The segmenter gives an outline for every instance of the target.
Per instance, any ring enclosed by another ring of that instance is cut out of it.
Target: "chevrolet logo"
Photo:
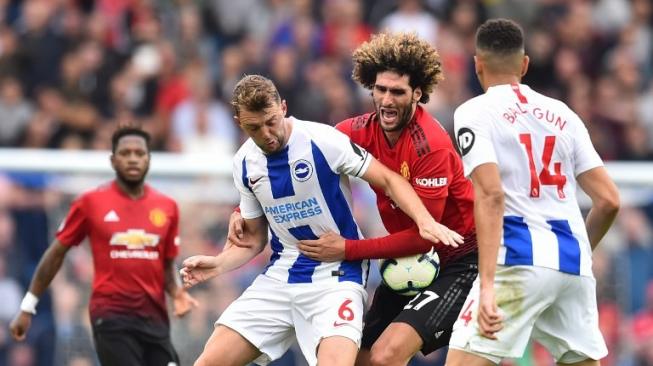
[[[145,247],[153,247],[158,245],[159,239],[158,235],[148,233],[143,230],[139,229],[128,229],[127,232],[120,232],[114,233],[110,241],[110,245],[123,245],[130,249],[142,249]]]

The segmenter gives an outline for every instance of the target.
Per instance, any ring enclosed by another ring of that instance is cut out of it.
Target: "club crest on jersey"
[[[400,173],[406,180],[410,180],[410,173],[408,165],[406,161],[403,161],[400,167]]]
[[[309,161],[301,159],[293,163],[291,169],[292,177],[296,180],[302,182],[307,181],[312,175],[313,171],[313,167]]]
[[[167,217],[164,211],[160,209],[156,208],[150,211],[149,215],[149,219],[152,224],[157,227],[162,227],[166,224],[167,220]]]
[[[472,148],[475,141],[475,135],[473,131],[469,128],[463,127],[458,132],[457,136],[457,140],[458,146],[460,151],[463,156],[467,154]]]
[[[139,229],[129,229],[125,232],[117,232],[113,234],[110,241],[110,245],[121,245],[125,246],[129,249],[142,249],[146,247],[153,247],[158,245],[159,241],[159,236],[155,234],[148,233],[143,230]]]

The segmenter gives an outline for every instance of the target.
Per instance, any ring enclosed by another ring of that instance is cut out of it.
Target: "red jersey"
[[[134,199],[125,194],[114,181],[82,195],[74,201],[67,216],[58,231],[56,237],[63,245],[72,246],[80,244],[85,237],[89,237],[93,258],[95,272],[89,309],[92,319],[113,315],[131,315],[168,323],[168,318],[165,299],[164,270],[165,261],[176,257],[179,250],[178,225],[178,209],[175,201],[145,184],[143,197]]]
[[[394,146],[390,146],[376,118],[376,113],[365,114],[343,121],[335,127],[348,135],[352,141],[365,149],[390,169],[397,172],[409,181],[433,217],[439,222],[464,236],[466,242],[458,248],[448,247],[440,245],[436,247],[442,262],[446,262],[476,250],[474,230],[473,205],[473,187],[471,181],[465,178],[461,159],[454,148],[449,136],[440,123],[427,113],[421,106],[417,106],[414,116],[404,129]],[[413,220],[409,217],[381,190],[373,188],[377,197],[377,205],[384,225],[391,234],[413,229],[409,236],[394,236],[395,239],[400,238],[402,243],[393,242],[392,246],[400,248],[408,246],[404,241],[421,240],[422,246],[432,246],[428,242],[420,237]],[[414,254],[416,247],[412,250],[393,252],[392,256],[396,256]]]

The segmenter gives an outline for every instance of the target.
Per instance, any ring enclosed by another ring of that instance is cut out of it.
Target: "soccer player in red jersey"
[[[383,284],[377,289],[370,309],[366,317],[361,348],[357,361],[357,365],[406,365],[417,351],[427,354],[448,344],[452,327],[477,274],[478,262],[473,213],[473,185],[464,177],[462,162],[454,147],[448,134],[434,118],[418,104],[428,102],[430,93],[442,77],[439,55],[433,47],[413,34],[379,34],[358,48],[353,55],[354,67],[353,78],[365,87],[371,89],[375,112],[348,119],[337,125],[338,129],[388,167],[404,176],[411,184],[433,217],[444,225],[466,237],[461,246],[435,245],[441,260],[441,271],[434,283],[413,298],[397,294]],[[421,238],[415,225],[384,192],[376,190],[378,208],[385,227],[391,235],[381,238],[358,240],[345,239],[334,233],[325,234],[317,240],[303,241],[299,248],[310,258],[322,261],[371,258],[394,258],[425,252],[431,249],[432,243]],[[241,232],[239,215],[234,213],[230,221],[230,239],[236,243]]]
[[[80,244],[85,237],[89,237],[95,271],[89,308],[97,354],[102,365],[176,365],[179,361],[170,339],[165,297],[165,291],[173,298],[175,316],[184,316],[197,302],[180,285],[174,263],[179,250],[178,224],[179,216],[176,202],[144,183],[150,162],[149,135],[141,129],[133,127],[121,127],[113,134],[111,164],[117,176],[114,181],[82,195],[74,201],[54,240],[39,262],[20,311],[10,325],[12,336],[19,341],[25,339],[40,295],[44,292],[60,268],[66,254],[71,247]]]

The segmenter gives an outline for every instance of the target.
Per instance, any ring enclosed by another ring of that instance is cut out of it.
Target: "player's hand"
[[[20,311],[16,316],[10,323],[10,331],[13,338],[17,341],[23,341],[26,337],[27,332],[29,329],[31,324],[32,314],[22,311]]]
[[[173,299],[174,315],[178,317],[182,317],[188,313],[191,310],[199,305],[198,301],[193,297],[184,289],[178,289]]]
[[[227,241],[231,243],[236,246],[246,248],[251,248],[254,244],[244,241],[244,220],[239,212],[235,211],[230,215],[228,227]]]
[[[216,276],[219,272],[216,257],[210,256],[199,255],[187,258],[182,264],[182,268],[180,270],[180,274],[183,282],[184,288],[189,288],[197,284],[205,281]]]
[[[495,334],[503,328],[503,318],[499,312],[497,304],[496,304],[494,288],[490,287],[485,289],[481,289],[480,296],[479,311],[478,320],[480,333],[484,337],[491,339],[497,339]]]
[[[329,231],[322,235],[319,239],[313,240],[303,240],[299,241],[298,248],[301,253],[312,259],[325,262],[331,262],[345,259],[345,239],[341,236],[331,231]]]
[[[464,237],[449,228],[448,227],[437,222],[431,218],[421,223],[418,223],[419,232],[421,237],[434,243],[440,243],[454,247],[458,247],[459,245],[464,243]]]

